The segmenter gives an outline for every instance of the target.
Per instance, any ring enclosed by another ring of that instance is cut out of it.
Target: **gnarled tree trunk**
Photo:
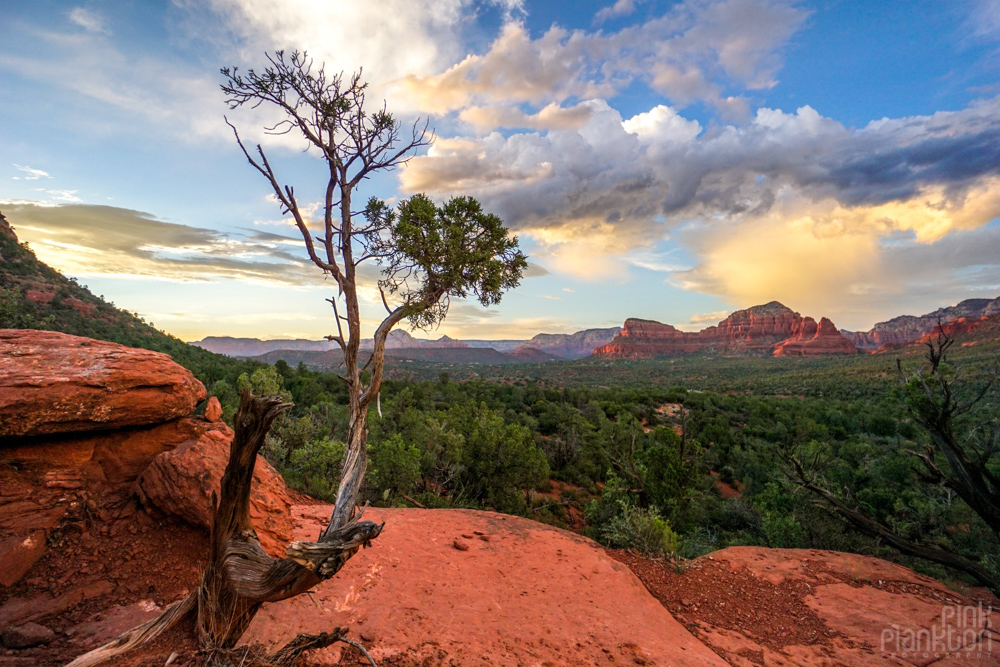
[[[329,523],[314,542],[294,542],[286,548],[286,558],[274,559],[261,548],[249,515],[250,495],[257,455],[274,420],[292,406],[277,397],[255,397],[247,388],[241,392],[240,407],[234,418],[235,431],[228,464],[221,481],[220,497],[212,496],[213,512],[209,559],[198,588],[186,598],[168,608],[158,617],[126,633],[114,641],[74,660],[68,667],[83,667],[97,664],[149,641],[165,632],[194,612],[199,646],[207,652],[234,648],[264,602],[275,602],[301,594],[337,573],[361,546],[366,546],[381,533],[382,526],[362,519],[356,512],[357,495],[365,469],[364,419],[353,425],[338,499]],[[332,632],[319,635],[300,635],[288,645],[273,655],[277,664],[292,665],[302,651],[342,641],[361,648],[357,643],[346,638],[346,629],[336,628]]]

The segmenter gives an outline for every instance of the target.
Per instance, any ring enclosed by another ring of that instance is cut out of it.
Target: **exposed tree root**
[[[209,560],[197,590],[150,621],[122,635],[114,641],[77,658],[66,667],[87,667],[98,664],[148,642],[176,625],[189,614],[196,613],[196,631],[200,649],[213,655],[231,651],[248,627],[263,603],[280,601],[303,593],[336,574],[359,549],[378,537],[383,526],[362,519],[356,508],[357,490],[364,472],[363,460],[354,466],[346,466],[340,487],[354,489],[354,493],[342,494],[328,524],[315,542],[294,542],[286,548],[287,558],[274,559],[261,548],[249,515],[250,494],[257,455],[274,420],[292,406],[277,397],[254,397],[248,389],[241,392],[241,405],[234,418],[235,430],[229,461],[221,482],[221,499],[212,494],[213,516]],[[291,667],[302,652],[341,641],[356,647],[374,664],[364,647],[346,637],[346,629],[336,628],[334,632],[299,636],[272,656],[274,664]],[[340,508],[340,501],[350,504],[348,508]]]
[[[113,641],[76,658],[66,667],[87,667],[101,663],[113,657],[124,653],[138,646],[149,642],[172,628],[182,621],[197,608],[197,592],[193,592],[185,598],[171,605],[158,616],[145,623],[126,632]]]

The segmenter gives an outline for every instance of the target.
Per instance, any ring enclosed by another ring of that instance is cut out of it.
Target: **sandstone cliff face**
[[[131,497],[137,477],[143,481],[141,498],[150,512],[172,515],[204,528],[208,521],[211,489],[218,489],[233,433],[221,419],[219,402],[210,400],[203,417],[191,414],[206,394],[200,382],[166,355],[59,333],[25,330],[0,330],[0,586],[15,586],[45,553],[52,533],[78,524],[84,503],[104,521],[102,501],[118,512]],[[258,458],[251,501],[252,513],[264,548],[276,549],[291,537],[290,503],[283,480],[262,458]]]
[[[670,325],[648,320],[631,318],[626,320],[620,334],[609,343],[594,350],[594,355],[615,358],[639,359],[690,353],[704,349],[709,345],[709,341],[698,334],[681,331]]]
[[[846,354],[856,354],[857,350],[853,344],[839,332],[835,325],[827,318],[823,317],[818,325],[811,317],[805,317],[796,335],[779,343],[774,351],[774,356],[820,356]]]
[[[706,349],[729,354],[774,354],[778,356],[808,356],[857,353],[855,348],[826,317],[818,325],[813,318],[805,318],[776,301],[735,312],[718,324],[696,333],[683,332],[670,325],[648,320],[628,319],[620,335],[608,344],[595,350],[595,355],[613,358],[649,358],[693,353]]]
[[[990,315],[977,318],[967,317],[962,317],[940,325],[935,325],[931,331],[914,342],[920,344],[934,341],[942,334],[952,337],[957,335],[970,333],[974,331],[984,324],[990,321]]]
[[[146,426],[165,422],[192,413],[197,403],[206,398],[205,388],[192,374],[164,354],[55,332],[5,329],[0,331],[0,436],[22,436],[116,429],[132,426]]]
[[[717,325],[704,330],[699,334],[719,341],[730,343],[731,347],[747,349],[766,349],[787,338],[796,335],[803,320],[800,315],[780,303],[773,301],[766,304],[735,312]]]
[[[969,299],[952,306],[939,309],[921,316],[903,315],[884,322],[877,323],[871,330],[864,332],[854,332],[845,330],[841,332],[861,351],[871,352],[883,347],[888,349],[915,342],[933,331],[939,322],[949,322],[959,318],[967,318],[976,319],[1000,313],[1000,297],[993,299]]]

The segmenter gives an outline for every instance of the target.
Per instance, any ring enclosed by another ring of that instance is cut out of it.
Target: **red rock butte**
[[[670,325],[648,320],[626,319],[622,332],[609,343],[594,350],[595,357],[639,359],[679,355],[705,351],[737,355],[741,354],[787,356],[818,356],[856,354],[858,350],[836,327],[830,320],[824,317],[818,325],[812,317],[804,317],[776,301],[735,312],[715,326],[709,327],[699,332],[684,332]]]

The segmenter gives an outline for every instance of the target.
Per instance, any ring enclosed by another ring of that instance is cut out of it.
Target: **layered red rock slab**
[[[194,525],[211,530],[211,495],[220,491],[221,479],[228,461],[233,432],[222,422],[213,424],[199,439],[186,442],[176,448],[156,456],[137,479],[135,488],[143,503],[152,505],[164,513],[182,518]],[[262,545],[272,555],[283,557],[285,546],[292,540],[293,528],[288,490],[282,478],[262,457],[258,456],[251,495],[250,514]]]
[[[649,358],[693,353],[703,350],[712,350],[728,353],[773,353],[778,356],[810,356],[857,353],[855,346],[839,332],[830,320],[823,318],[819,325],[811,318],[803,318],[797,313],[777,302],[770,303],[735,312],[718,324],[696,333],[681,331],[670,325],[648,320],[628,319],[619,335],[609,343],[595,350],[594,355],[615,358]]]
[[[9,440],[6,447],[0,447],[0,461],[52,471],[71,469],[79,472],[82,480],[91,479],[116,483],[131,482],[160,453],[171,450],[185,442],[197,440],[209,430],[221,430],[232,433],[224,423],[212,423],[200,417],[185,417],[151,427],[139,427],[99,433],[70,436],[45,436],[24,440]],[[0,530],[3,526],[2,513],[0,509]]]
[[[369,509],[365,518],[385,523],[384,531],[371,548],[359,551],[337,576],[314,589],[312,595],[263,606],[244,639],[282,645],[299,632],[318,632],[345,625],[370,648],[379,664],[462,665],[573,665],[628,664],[700,666],[726,664],[673,619],[626,567],[608,557],[600,547],[585,538],[521,518],[469,510]],[[297,519],[296,539],[313,539],[331,510],[328,506],[296,506],[293,511]],[[340,650],[332,648],[312,654],[313,664],[335,664]],[[463,534],[476,536],[476,530],[490,539],[463,539]],[[456,539],[469,549],[456,549]]]
[[[47,540],[74,501],[67,491],[108,486],[119,489],[134,480],[156,456],[183,443],[195,443],[209,432],[218,432],[228,442],[233,433],[223,423],[213,424],[200,417],[185,417],[158,426],[72,436],[40,436],[13,447],[0,447],[0,585],[8,587],[20,580],[45,552]]]
[[[197,403],[206,397],[205,388],[190,372],[174,362],[168,355],[56,332],[2,329],[0,336],[0,436],[23,436],[114,429],[132,426],[159,424],[192,413]]]
[[[906,568],[874,558],[830,551],[731,547],[686,564],[682,575],[669,567],[622,553],[613,554],[634,569],[652,593],[699,638],[733,665],[910,666],[963,664],[1000,665],[1000,637],[984,631],[988,608]],[[943,642],[928,645],[934,636],[946,637],[951,629],[952,645]],[[955,609],[964,609],[967,623],[963,625]],[[906,643],[922,636],[923,645]]]

